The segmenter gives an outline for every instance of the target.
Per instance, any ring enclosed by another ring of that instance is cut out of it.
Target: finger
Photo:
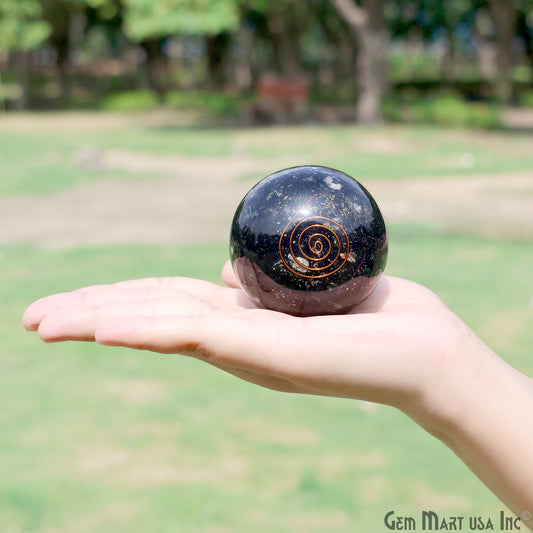
[[[95,342],[109,346],[121,346],[169,354],[178,353],[196,357],[217,366],[232,369],[234,373],[251,373],[297,383],[312,376],[319,379],[324,369],[330,367],[334,359],[329,356],[330,345],[324,350],[311,338],[309,343],[317,349],[302,350],[300,339],[308,333],[302,326],[301,319],[270,311],[256,310],[230,313],[213,311],[205,314],[173,316],[125,316],[99,322],[95,332]],[[286,333],[293,330],[295,335]]]
[[[239,282],[234,273],[233,268],[229,259],[224,265],[222,271],[222,279],[224,283],[230,287],[236,288],[240,288]]]
[[[94,340],[94,332],[96,321],[96,308],[91,306],[79,307],[80,311],[78,311],[74,308],[70,311],[59,309],[45,315],[39,323],[36,329],[41,339],[45,342],[57,342],[69,340],[89,341]]]
[[[191,296],[186,293],[182,293],[177,297],[162,297],[130,302],[108,303],[104,305],[93,305],[71,306],[67,308],[58,309],[45,316],[38,327],[39,337],[46,342],[56,342],[70,340],[90,341],[94,339],[95,330],[101,322],[134,314],[140,317],[159,317],[209,313],[211,309],[210,305],[203,301]]]
[[[306,392],[305,388],[283,377],[278,377],[276,372],[266,363],[268,357],[258,358],[261,364],[255,364],[250,360],[246,362],[239,360],[239,350],[229,346],[221,349],[225,344],[224,339],[220,334],[220,330],[214,334],[212,341],[216,346],[214,350],[208,347],[212,342],[204,340],[210,335],[206,333],[205,320],[199,326],[197,318],[187,317],[171,320],[166,326],[160,318],[156,321],[144,320],[139,317],[124,317],[120,319],[111,320],[101,325],[96,332],[96,339],[100,344],[108,346],[119,346],[173,354],[179,353],[200,359],[242,380],[273,390],[284,392],[299,393]],[[249,341],[243,338],[242,342],[246,343],[249,349]],[[201,333],[197,336],[199,329]]]
[[[336,346],[331,337],[327,341],[320,331],[314,332],[306,327],[300,328],[303,319],[291,317],[271,318],[279,313],[256,310],[254,319],[250,318],[250,313],[245,314],[224,315],[217,313],[201,316],[164,317],[155,319],[150,317],[124,317],[100,323],[95,332],[95,339],[98,343],[109,346],[120,346],[169,354],[184,354],[200,359],[250,382],[278,390],[324,394],[332,396],[357,397],[373,401],[388,398],[385,394],[392,385],[383,370],[389,359],[382,353],[368,353],[367,349],[383,334],[377,324],[374,332],[355,336],[361,344],[361,351],[356,358],[353,352],[353,337],[351,332],[337,330],[335,336],[346,337],[347,342],[341,342]],[[295,323],[294,335],[285,335],[287,328],[292,329],[287,320]],[[267,328],[261,326],[267,321],[271,322]],[[307,337],[303,347],[300,342]]]
[[[171,278],[152,278],[121,282],[111,286],[124,290],[146,290],[146,294],[152,296],[164,296],[177,291],[180,293],[187,293],[202,300],[210,303],[218,307],[230,310],[243,308],[248,309],[257,308],[240,289],[239,282],[229,283],[230,288],[220,286],[214,283],[194,278],[178,277]],[[229,262],[227,264],[231,270]]]
[[[24,312],[22,321],[25,328],[29,331],[36,331],[43,317],[49,312],[55,309],[60,308],[63,304],[71,299],[71,293],[62,293],[39,299],[32,303]]]
[[[122,301],[134,301],[146,298],[149,293],[146,289],[144,292],[131,290],[118,290],[114,285],[99,285],[95,286],[87,287],[75,291],[55,294],[40,299],[31,304],[26,310],[23,316],[23,323],[26,328],[31,331],[37,330],[40,324],[45,317],[57,311],[64,310],[86,306],[97,306],[115,303]]]
[[[33,331],[37,330],[45,316],[57,310],[88,305],[104,305],[125,302],[133,302],[157,298],[163,298],[178,291],[185,292],[207,301],[216,301],[221,305],[238,304],[239,296],[212,283],[201,280],[180,277],[182,278],[154,278],[122,282],[111,285],[99,285],[87,287],[71,292],[67,292],[49,296],[36,301],[27,308],[23,316],[23,323],[26,329]]]
[[[195,357],[255,383],[280,387],[288,390],[334,396],[349,397],[393,405],[406,401],[412,401],[424,379],[424,365],[410,363],[400,341],[404,327],[412,328],[410,324],[399,324],[397,328],[389,328],[382,322],[367,314],[359,315],[355,322],[353,317],[317,317],[313,319],[301,319],[263,310],[255,310],[232,313],[214,312],[206,315],[159,317],[122,317],[101,322],[96,328],[95,339],[100,345],[121,346],[169,354],[178,353]],[[388,328],[389,334],[383,337]]]
[[[251,371],[266,371],[270,366],[268,352],[273,343],[271,333],[268,343],[263,337],[263,333],[254,327],[255,320],[251,319],[246,313],[222,313],[216,312],[201,315],[163,316],[154,317],[126,316],[100,322],[95,333],[95,339],[98,343],[110,346],[122,346],[153,351],[161,353],[179,353],[195,356],[213,363]],[[257,310],[252,313],[273,313],[273,312]]]
[[[179,290],[185,290],[192,293],[201,294],[208,294],[220,286],[211,282],[199,279],[186,277],[154,277],[141,279],[124,281],[115,283],[112,287],[120,289],[132,289],[161,290],[161,291],[178,289]]]

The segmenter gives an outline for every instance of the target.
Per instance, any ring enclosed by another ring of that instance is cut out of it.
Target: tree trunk
[[[282,4],[275,4],[273,1],[272,7],[268,13],[268,26],[271,36],[277,71],[282,77],[291,78],[297,78],[301,73],[301,69],[300,47],[298,42],[299,34],[299,29],[296,23],[296,16],[288,7]]]
[[[56,61],[58,83],[60,96],[63,101],[67,99],[69,95],[68,70],[70,51],[70,34],[71,6],[65,2],[55,2],[51,0],[45,0],[43,3],[43,18],[50,23],[52,30],[49,41],[57,56]]]
[[[380,35],[375,32],[370,28],[361,28],[358,37],[358,51],[356,59],[358,95],[356,113],[358,121],[364,123],[376,123],[382,121],[381,104],[385,89],[384,56],[382,48],[382,39]]]
[[[528,23],[528,16],[526,12],[519,12],[519,16],[517,25],[518,27],[518,33],[521,37],[524,43],[525,47],[525,54],[531,68],[533,69],[533,31],[530,30],[530,26]]]
[[[481,9],[476,12],[474,28],[474,39],[473,39],[478,57],[480,70],[484,79],[494,82],[498,74],[497,47],[493,41],[491,33],[492,33],[493,24],[490,13],[485,9]]]
[[[327,44],[335,49],[329,61],[320,61],[317,66],[316,78],[317,76],[320,86],[327,91],[333,91],[337,94],[355,94],[357,89],[355,84],[356,78],[354,74],[354,67],[356,59],[356,48],[353,33],[344,22],[340,20],[336,11],[330,9],[332,5],[328,4],[326,8],[321,10],[317,10],[316,16],[324,33]]]
[[[232,76],[236,83],[238,89],[242,92],[248,91],[252,89],[254,81],[253,70],[253,59],[252,52],[254,48],[254,33],[242,24],[236,36],[237,47],[235,45],[234,54],[232,58],[233,72]]]
[[[513,57],[512,50],[512,44],[518,16],[518,11],[515,4],[512,0],[489,0],[493,18],[497,28],[497,55],[498,73],[496,79],[496,93],[499,99],[504,103],[509,103],[513,95],[513,87],[511,70]]]
[[[69,99],[70,91],[70,87],[68,75],[70,45],[68,39],[61,41],[56,41],[55,46],[57,57],[57,62],[56,60],[58,82],[60,97],[63,102]]]
[[[439,66],[440,79],[445,83],[443,84],[452,85],[455,79],[454,64],[455,66],[455,51],[453,29],[446,25],[446,38],[443,52]]]
[[[20,94],[13,104],[14,110],[23,110],[28,109],[30,97],[29,95],[30,91],[30,52],[26,51],[18,51],[13,54],[13,63],[16,79],[20,88]]]
[[[231,38],[228,32],[206,37],[206,44],[208,79],[208,84],[214,89],[221,89],[224,85],[226,80],[225,65],[231,39]]]
[[[163,61],[161,48],[162,46],[162,40],[158,38],[151,39],[146,39],[140,43],[140,44],[146,55],[145,68],[146,66],[146,81],[148,88],[156,94],[159,104],[164,105],[166,94],[166,88],[165,83],[162,79],[161,71],[163,70]]]
[[[334,5],[341,16],[349,26],[358,44],[356,60],[356,79],[358,91],[356,114],[358,122],[369,124],[382,121],[381,104],[387,85],[387,57],[388,35],[384,17],[384,0],[362,0],[360,5],[355,3],[351,0],[333,0]]]

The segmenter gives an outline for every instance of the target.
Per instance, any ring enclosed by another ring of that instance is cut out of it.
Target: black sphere
[[[243,290],[257,306],[298,316],[304,316],[345,313],[368,297],[375,288],[386,264],[388,244],[385,223],[376,202],[361,184],[351,177],[339,171],[319,166],[301,166],[283,170],[266,177],[252,188],[240,203],[235,213],[231,229],[230,252],[233,268]]]

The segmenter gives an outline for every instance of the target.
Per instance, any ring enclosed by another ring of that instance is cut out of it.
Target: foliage
[[[413,31],[419,31],[424,38],[429,40],[444,37],[443,33],[457,31],[464,34],[465,25],[472,24],[478,10],[484,8],[486,4],[485,0],[448,0],[444,2],[437,2],[433,0],[405,0],[401,2],[388,2],[387,7],[387,15],[393,34],[406,36]]]
[[[485,103],[479,102],[469,103],[458,97],[453,95],[444,95],[444,96],[426,99],[415,105],[413,109],[415,121],[448,126],[473,127],[485,129],[493,129],[501,126],[498,108]]]
[[[147,90],[135,90],[137,91],[132,91],[112,93],[102,99],[101,104],[102,109],[110,111],[142,111],[154,109],[159,106],[159,102],[157,96],[153,91]]]
[[[202,34],[217,34],[236,27],[238,22],[237,0],[168,0],[164,2],[155,2],[151,0],[124,0],[125,11],[124,12],[125,32],[133,41],[141,41],[147,38],[181,34],[191,35]]]
[[[383,104],[383,113],[388,120],[395,121],[402,121],[456,127],[467,127],[483,129],[493,129],[501,127],[500,108],[495,105],[483,102],[467,102],[462,97],[452,93],[407,100],[399,98],[387,98]]]
[[[222,118],[240,117],[241,109],[245,102],[242,97],[233,95],[227,95],[222,93],[194,91],[171,91],[166,96],[166,104],[171,108],[191,110],[200,112],[214,118],[218,117]]]
[[[0,3],[0,50],[7,51],[21,50],[26,51],[31,50],[37,47],[46,40],[50,33],[50,27],[48,23],[41,19],[42,12],[41,3],[37,0],[3,0]]]
[[[533,108],[533,91],[529,91],[522,94],[520,100],[520,104],[525,107]]]
[[[215,92],[181,91],[168,91],[164,103],[169,109],[176,109],[197,112],[210,119],[238,117],[244,101],[243,97]],[[101,99],[101,108],[108,111],[146,111],[155,109],[161,104],[157,96],[152,90],[134,90],[130,91],[113,92]]]
[[[350,102],[380,102],[387,87],[394,90],[394,83],[430,78],[437,83],[443,79],[455,85],[465,72],[481,73],[491,89],[480,95],[484,98],[498,92],[496,60],[504,46],[498,39],[498,22],[489,0],[424,0],[380,1],[342,0],[342,5],[355,7],[357,13],[384,13],[378,17],[383,29],[377,33],[375,24],[366,25],[383,44],[369,49],[354,45],[354,35],[348,22],[329,0],[281,0],[274,2],[262,0],[1,0],[0,8],[0,58],[16,71],[16,87],[5,90],[6,107],[65,105],[73,103],[77,93],[91,93],[95,100],[102,95],[94,88],[101,87],[102,63],[109,62],[104,69],[128,72],[133,90],[149,88],[157,92],[159,103],[168,102],[164,93],[192,87],[204,90],[237,90],[246,94],[262,75],[274,73],[282,77],[306,77],[312,84],[312,94],[325,94],[334,102],[348,95]],[[516,21],[514,47],[521,55],[513,72],[505,75],[514,86],[531,84],[531,66],[533,59],[533,0],[514,0],[507,5]],[[136,98],[143,109],[151,107],[151,95],[127,97],[112,95],[103,103],[103,107],[131,108]],[[371,76],[357,71],[362,65],[375,66],[382,63],[369,56],[378,49],[392,51],[393,59],[388,65],[377,69],[374,83]],[[494,112],[478,106],[472,118],[461,122],[493,125]],[[82,69],[99,81],[75,91],[73,78]],[[33,82],[43,76],[56,77],[47,84],[48,91],[35,90]],[[420,110],[420,119],[441,122],[431,111]],[[41,48],[45,49],[27,57],[8,54]],[[110,82],[105,91],[110,92],[123,87]],[[37,69],[54,61],[58,69]],[[389,101],[383,105],[394,115]],[[383,11],[369,9],[383,4]],[[133,66],[138,67],[134,75],[129,74]],[[366,61],[356,59],[367,54]],[[77,68],[69,68],[74,59]],[[169,102],[175,106],[176,95]],[[454,107],[451,113],[462,114]]]

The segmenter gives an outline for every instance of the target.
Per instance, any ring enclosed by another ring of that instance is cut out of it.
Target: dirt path
[[[238,155],[232,157],[200,159],[177,156],[155,156],[122,151],[110,151],[103,154],[102,164],[105,168],[145,174],[157,172],[165,177],[148,180],[99,182],[49,196],[10,198],[0,200],[0,244],[24,244],[55,248],[92,245],[133,244],[181,244],[226,242],[234,209],[254,182],[238,180],[234,177],[253,172],[262,177],[265,163],[257,159]],[[450,177],[404,180],[372,180],[365,184],[377,200],[388,222],[422,222],[434,224],[453,232],[508,238],[533,238],[533,176],[524,172],[504,175]],[[281,168],[298,163],[287,158],[268,163],[272,168]]]

